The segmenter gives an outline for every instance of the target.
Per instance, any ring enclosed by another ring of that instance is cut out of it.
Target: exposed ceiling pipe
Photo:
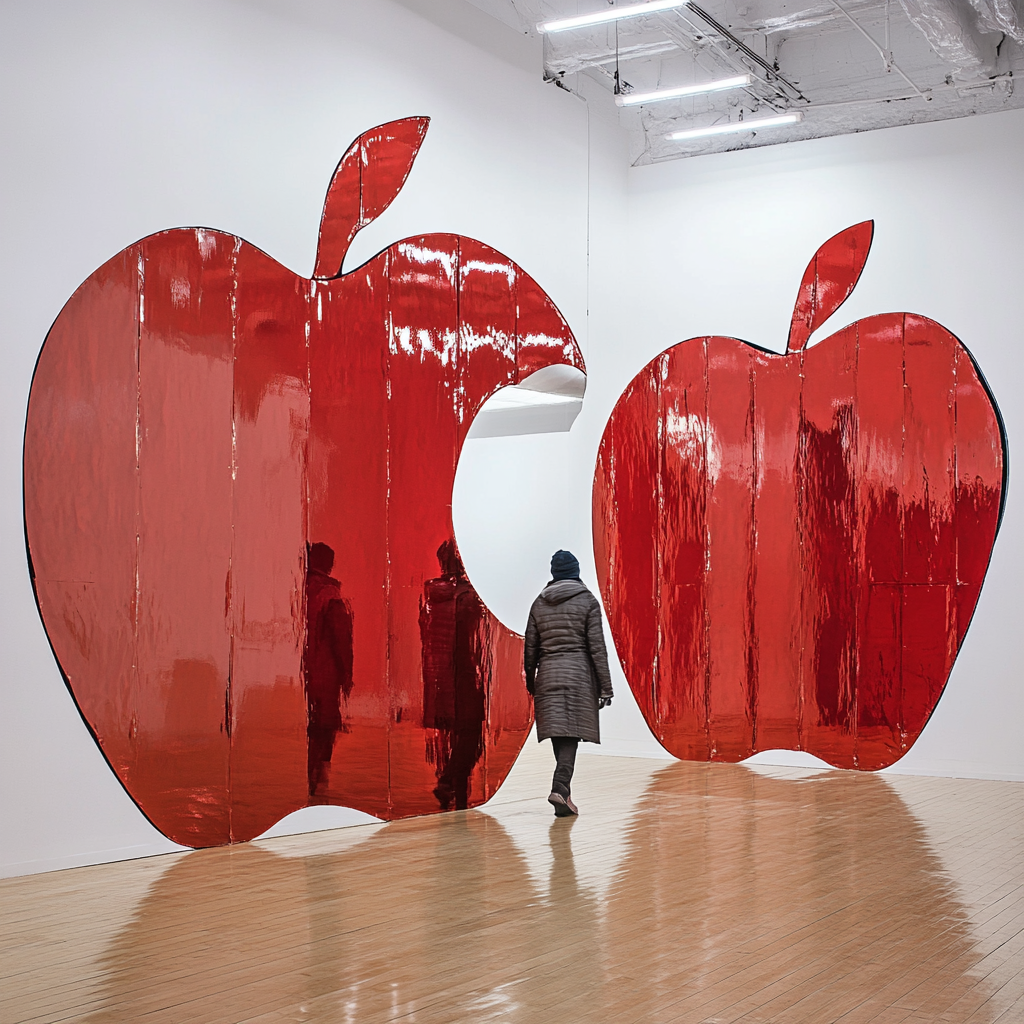
[[[706,44],[718,56],[725,67],[741,71],[751,70],[746,64],[739,60],[720,43],[713,34],[700,29],[681,12],[675,21],[663,24],[666,35],[675,40],[679,48],[687,48],[699,55],[702,51],[700,47]],[[755,84],[766,86],[776,94],[777,100],[761,100],[776,108],[779,101],[786,105],[795,98],[784,90],[784,80],[772,68],[771,77],[765,79],[755,78]],[[692,38],[680,27],[685,25],[696,38]],[[800,92],[796,90],[798,98]]]
[[[545,66],[551,71],[568,74],[578,72],[586,68],[598,65],[611,64],[615,63],[615,54],[604,45],[595,45],[589,40],[585,41],[585,45],[570,46],[561,36],[545,36]],[[645,42],[634,45],[625,45],[620,47],[620,61],[644,60],[671,53],[678,47],[668,40],[659,40],[655,42]]]
[[[767,16],[760,20],[751,23],[751,27],[758,29],[768,36],[775,34],[832,26],[841,22],[842,18],[828,0],[797,12]],[[871,14],[878,10],[878,3],[874,0],[851,0],[846,5],[847,9],[855,15],[862,14]]]
[[[896,71],[920,98],[927,100],[932,99],[925,91],[921,90],[897,64],[893,59],[891,53],[881,46],[837,0],[830,0],[834,5],[849,21],[868,42],[874,47],[881,57],[887,71],[891,70]]]
[[[916,101],[923,98],[915,93],[909,95],[874,97],[870,97],[839,101],[816,102],[812,103],[810,109],[815,110],[875,104],[885,104],[912,101]]]
[[[807,99],[798,88],[788,81],[770,64],[766,61],[725,27],[691,0],[684,7],[695,14],[716,32],[726,38],[749,59],[764,70],[768,76],[769,82],[773,77],[794,93],[796,97],[803,100]]]

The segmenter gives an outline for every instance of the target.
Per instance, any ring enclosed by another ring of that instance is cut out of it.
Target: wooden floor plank
[[[1012,1024],[1024,1020],[1024,785],[1007,783],[580,756],[573,792],[583,812],[578,820],[553,820],[545,800],[551,767],[549,745],[529,745],[501,792],[484,809],[0,881],[0,1024],[54,1024],[65,1021],[217,1024],[376,1021],[428,1024],[467,1021],[737,1024]]]

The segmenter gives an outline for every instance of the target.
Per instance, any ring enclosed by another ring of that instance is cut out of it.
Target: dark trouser
[[[340,727],[332,723],[327,725],[310,722],[307,727],[308,748],[307,761],[308,793],[310,797],[316,796],[318,790],[328,782],[335,739]]]
[[[439,742],[437,746],[436,765],[438,785],[433,792],[444,810],[449,810],[453,801],[456,809],[467,809],[471,775],[483,752],[482,725],[473,724],[449,730],[439,730]]]
[[[552,737],[551,741],[556,761],[556,765],[552,782],[552,791],[558,793],[564,797],[570,797],[570,785],[573,773],[579,739],[566,737]]]

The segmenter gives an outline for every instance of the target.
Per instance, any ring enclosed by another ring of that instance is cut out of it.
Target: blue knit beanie
[[[569,579],[578,579],[580,572],[579,562],[571,552],[564,550],[559,550],[551,557],[551,572],[553,580],[557,581]]]

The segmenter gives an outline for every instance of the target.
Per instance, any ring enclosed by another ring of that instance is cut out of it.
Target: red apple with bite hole
[[[1005,439],[994,399],[975,360],[951,332],[919,314],[889,313],[862,319],[807,348],[808,338],[844,303],[859,279],[872,241],[873,222],[860,223],[836,235],[819,249],[802,278],[785,354],[777,354],[729,337],[692,338],[661,353],[636,376],[616,404],[600,445],[593,495],[595,553],[603,596],[621,665],[650,727],[669,752],[682,759],[736,761],[772,747],[807,751],[838,767],[878,770],[898,760],[918,738],[943,691],[979,598],[999,524],[1005,489]]]
[[[458,456],[475,415],[490,394],[552,364],[584,365],[569,327],[539,285],[512,261],[481,242],[451,234],[429,234],[396,242],[358,268],[341,274],[343,258],[356,232],[382,214],[402,189],[427,129],[428,118],[407,118],[360,135],[343,157],[329,186],[313,278],[299,277],[238,236],[198,227],[167,230],[135,242],[95,271],[69,299],[45,340],[30,390],[24,454],[26,535],[36,599],[54,654],[85,721],[127,792],[159,830],[177,842],[197,847],[247,840],[307,804],[343,804],[386,818],[479,804],[502,783],[528,733],[533,716],[522,678],[521,638],[502,626],[477,598],[459,557],[450,514]]]

